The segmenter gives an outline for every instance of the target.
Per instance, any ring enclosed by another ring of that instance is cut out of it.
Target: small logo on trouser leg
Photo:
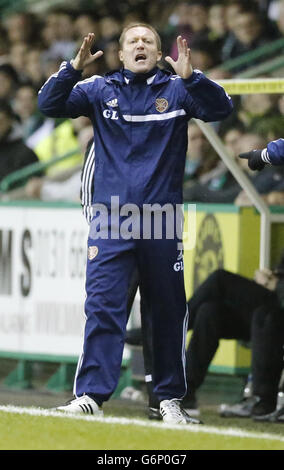
[[[88,248],[88,259],[91,260],[92,260],[97,256],[98,252],[98,247],[96,246],[91,246],[89,247]]]

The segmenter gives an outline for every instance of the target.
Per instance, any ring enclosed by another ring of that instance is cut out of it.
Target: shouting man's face
[[[147,28],[142,26],[136,26],[138,27],[133,27],[126,31],[121,50],[119,52],[119,57],[125,68],[135,73],[146,73],[155,67],[162,56],[162,52],[158,48],[157,41],[154,32]]]

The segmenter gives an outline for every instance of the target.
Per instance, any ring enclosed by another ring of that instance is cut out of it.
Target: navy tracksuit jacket
[[[74,387],[76,397],[85,393],[92,396],[100,404],[110,397],[118,382],[122,356],[127,318],[127,292],[134,269],[138,267],[143,292],[146,300],[153,333],[153,375],[154,391],[160,399],[182,398],[186,391],[185,370],[185,336],[187,329],[187,312],[184,285],[182,253],[177,244],[179,240],[178,233],[171,238],[166,236],[167,216],[161,211],[161,238],[156,238],[151,225],[150,236],[142,238],[146,215],[141,211],[133,222],[140,237],[128,238],[120,235],[110,238],[110,231],[113,225],[112,197],[116,196],[117,201],[115,222],[120,228],[127,218],[119,210],[126,204],[133,204],[142,209],[146,205],[182,204],[182,187],[187,145],[187,123],[193,117],[206,121],[219,121],[227,117],[232,109],[231,100],[220,86],[196,70],[187,81],[157,68],[148,73],[136,75],[126,69],[80,81],[81,74],[68,63],[63,62],[58,73],[50,77],[39,92],[39,108],[46,116],[75,118],[81,115],[88,116],[94,125],[95,163],[90,157],[84,172],[83,204],[92,203],[94,207],[88,242],[88,255],[86,279],[86,300],[85,304],[86,322],[83,352],[78,364]],[[99,209],[103,204],[107,215],[101,220]],[[100,234],[107,233],[107,238],[95,236],[99,225]],[[178,218],[178,211],[174,211],[174,217]]]
[[[265,154],[263,160],[267,163],[278,166],[279,165],[283,165],[284,163],[284,139],[280,138],[280,139],[275,140],[268,143],[267,148],[266,150],[265,148]]]

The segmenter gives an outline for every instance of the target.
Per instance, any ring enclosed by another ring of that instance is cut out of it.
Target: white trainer
[[[173,399],[169,400],[165,400],[160,403],[160,413],[162,417],[164,422],[170,424],[204,424],[198,419],[194,418],[187,413],[181,406],[181,400],[177,399]]]
[[[161,401],[160,406],[160,412],[162,416],[164,422],[170,424],[185,424],[187,423],[185,415],[182,412],[180,405],[180,400],[176,399],[172,399],[170,400],[165,400]]]
[[[64,405],[57,407],[56,410],[61,411],[68,413],[85,414],[90,414],[98,416],[103,416],[103,411],[94,400],[87,395],[83,395],[83,396],[76,398],[73,399],[68,402]]]

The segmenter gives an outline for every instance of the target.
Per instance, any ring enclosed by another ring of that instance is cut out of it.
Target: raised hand
[[[99,50],[94,54],[91,53],[91,49],[94,43],[95,37],[94,33],[89,33],[84,39],[79,51],[78,52],[75,58],[71,62],[72,66],[77,70],[83,70],[85,66],[86,66],[103,55],[103,51]]]
[[[186,79],[190,77],[193,71],[191,60],[191,54],[186,39],[182,39],[182,36],[177,36],[178,58],[176,62],[169,56],[165,57],[165,60],[171,65],[174,70],[181,78]]]

